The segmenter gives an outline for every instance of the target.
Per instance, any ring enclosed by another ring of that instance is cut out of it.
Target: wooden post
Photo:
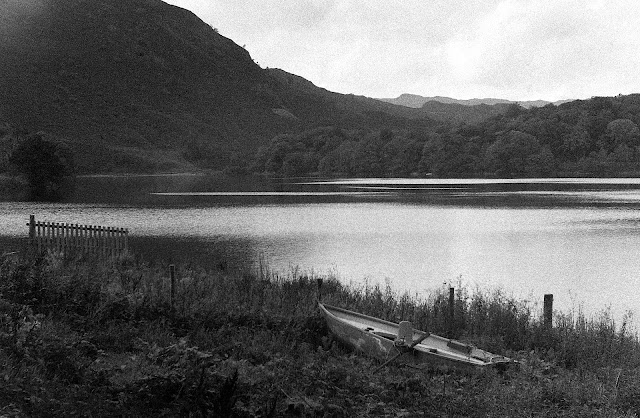
[[[78,250],[80,239],[80,233],[81,231],[78,224],[73,224],[73,250],[76,255],[80,251]]]
[[[64,224],[65,238],[64,251],[66,256],[71,253],[71,248],[70,248],[72,237],[72,232],[71,225],[67,223]]]
[[[101,226],[98,226],[98,253],[99,255],[104,257],[106,245],[105,244],[105,228]]]
[[[90,240],[91,246],[91,253],[93,254],[97,254],[97,247],[98,241],[97,239],[98,235],[98,231],[96,226],[91,225],[90,224],[89,229],[91,236],[91,242]]]
[[[44,229],[41,222],[36,222],[35,225],[35,238],[37,245],[37,251],[39,255],[42,251],[43,245],[43,237]]]
[[[113,246],[114,248],[113,237],[113,228],[111,227],[107,227],[106,230],[106,255],[110,257],[113,257],[114,253]]]
[[[36,228],[35,217],[32,213],[32,215],[30,215],[29,224],[29,250],[30,256],[34,256],[32,255],[35,254],[36,248]]]
[[[69,241],[68,232],[68,226],[65,222],[61,224],[62,236],[62,252],[66,255],[68,251],[68,239]]]
[[[175,266],[176,265],[172,264],[168,267],[170,267],[170,306],[172,310],[174,309],[175,299],[175,281],[176,283],[175,274]]]
[[[46,235],[45,246],[45,250],[51,247],[53,241],[52,236],[52,227],[51,222],[47,222],[45,223]]]
[[[545,328],[552,328],[553,308],[553,294],[545,294],[544,297],[544,324]]]
[[[35,217],[32,213],[32,215],[30,215],[29,226],[29,235],[30,241],[33,241],[35,238]]]
[[[59,224],[57,222],[53,222],[55,223],[52,223],[52,237],[53,235],[52,251],[55,253],[59,251],[60,236],[59,235],[59,227],[58,229]]]
[[[122,235],[120,232],[120,228],[116,229],[115,242],[116,255],[119,256],[121,256],[122,252]]]
[[[56,238],[56,247],[55,252],[57,253],[61,252],[63,240],[63,234],[62,223],[57,223],[55,224]]]
[[[453,339],[454,333],[454,322],[455,300],[455,291],[454,287],[450,287],[449,290],[448,312],[449,332],[449,337]]]
[[[88,253],[88,231],[86,226],[82,224],[81,228],[82,242],[82,250],[85,255]]]
[[[111,231],[110,237],[111,243],[111,250],[110,248],[112,258],[113,258],[117,257],[118,253],[117,246],[117,239],[116,228],[112,226]]]

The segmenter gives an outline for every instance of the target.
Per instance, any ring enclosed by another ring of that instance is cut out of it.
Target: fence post
[[[544,327],[550,329],[552,328],[553,306],[553,294],[544,294],[544,310],[543,308],[544,315]]]
[[[105,255],[106,244],[105,241],[105,228],[101,226],[98,226],[98,253],[99,255],[104,257]]]
[[[122,235],[120,231],[120,228],[116,228],[115,231],[115,250],[116,256],[121,256],[122,254],[123,243],[122,242]]]
[[[169,266],[170,270],[170,306],[172,311],[173,311],[175,302],[175,281],[176,283],[175,274],[175,266],[176,265],[172,264]]]
[[[453,339],[454,333],[454,324],[455,302],[455,291],[454,287],[450,287],[449,290],[448,311],[449,333],[449,337]]]
[[[52,251],[55,253],[59,251],[59,245],[60,241],[59,232],[59,227],[58,229],[59,224],[56,222],[52,222],[52,234],[53,240],[52,247],[53,247]]]
[[[87,254],[88,252],[88,231],[86,225],[81,225],[80,229],[81,233],[81,246],[83,254]]]
[[[44,228],[41,222],[35,222],[35,242],[34,244],[37,249],[37,253],[40,254],[43,250],[43,238]]]
[[[34,253],[35,255],[36,245],[36,229],[35,216],[31,213],[29,220],[29,253],[31,257]]]

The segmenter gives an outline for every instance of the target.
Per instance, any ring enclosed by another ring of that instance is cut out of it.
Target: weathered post
[[[550,329],[552,328],[553,306],[553,294],[544,294],[544,306],[543,310],[544,316],[544,327]]]
[[[455,301],[455,291],[454,287],[450,287],[449,290],[448,311],[449,333],[449,337],[453,339],[454,333],[454,323]]]
[[[125,254],[128,253],[128,236],[129,230],[127,229],[125,229],[123,230],[124,234],[124,245],[123,249]]]
[[[175,266],[176,265],[172,264],[169,266],[170,270],[170,306],[172,310],[174,309],[175,299]]]
[[[29,256],[31,257],[35,254],[36,250],[36,228],[35,217],[32,213],[32,215],[30,215],[29,224]]]

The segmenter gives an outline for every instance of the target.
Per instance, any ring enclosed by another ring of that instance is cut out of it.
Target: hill
[[[544,107],[525,109],[515,104],[478,105],[474,106],[428,102],[419,111],[433,118],[440,118],[465,123],[442,123],[432,129],[392,129],[349,131],[326,128],[306,131],[300,134],[280,135],[274,138],[267,147],[263,147],[255,158],[255,171],[284,175],[309,175],[318,172],[324,175],[347,177],[398,177],[431,175],[442,177],[494,177],[639,176],[640,169],[640,94],[626,96],[596,97],[583,101],[577,100],[557,106],[551,104]]]
[[[436,120],[456,122],[477,123],[491,117],[497,116],[505,113],[510,106],[519,106],[514,103],[497,103],[492,105],[484,104],[466,105],[454,102],[448,103],[433,100],[425,103],[420,108],[427,116]]]
[[[227,168],[291,175],[313,174],[373,176],[440,175],[444,176],[625,175],[640,173],[640,120],[637,95],[576,101],[559,105],[526,102],[518,104],[498,99],[457,100],[404,95],[399,97],[421,107],[409,107],[360,96],[330,92],[302,78],[278,69],[263,69],[254,62],[248,52],[186,10],[155,0],[5,0],[0,7],[0,173],[17,141],[28,132],[42,131],[65,142],[74,152],[79,172],[161,172]]]
[[[76,153],[81,171],[161,171],[224,166],[233,154],[247,155],[278,133],[294,132],[323,124],[337,124],[347,128],[384,125],[431,124],[424,114],[414,110],[361,97],[331,93],[285,71],[261,69],[252,59],[248,52],[186,10],[155,0],[93,0],[8,0],[0,3],[0,113],[0,121],[24,131],[45,131],[69,141]]]
[[[420,108],[430,101],[446,104],[454,104],[467,106],[486,105],[492,106],[495,105],[502,105],[517,104],[525,108],[540,107],[550,104],[558,105],[572,101],[570,100],[563,100],[552,102],[543,100],[525,101],[513,101],[504,99],[488,98],[479,98],[463,100],[440,96],[426,97],[413,94],[402,94],[396,98],[382,98],[378,100],[388,103],[414,108]]]

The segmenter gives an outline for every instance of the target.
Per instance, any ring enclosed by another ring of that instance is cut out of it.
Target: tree
[[[571,161],[578,161],[586,156],[590,146],[591,139],[586,129],[580,125],[575,125],[569,133],[563,137],[562,147],[561,148],[566,158]]]
[[[16,171],[26,179],[29,189],[29,199],[37,201],[56,201],[60,200],[73,191],[75,184],[75,170],[72,152],[67,146],[62,143],[46,139],[40,132],[24,139],[11,154],[9,161]]]
[[[537,159],[544,160],[548,159],[548,153],[538,156],[541,150],[540,144],[534,136],[518,131],[511,131],[501,134],[496,141],[487,148],[485,156],[485,162],[489,170],[499,176],[505,176],[522,175],[528,172],[534,171],[532,165]]]
[[[268,149],[268,157],[265,163],[265,171],[271,173],[280,173],[282,168],[283,163],[288,153],[292,152],[293,150],[291,143],[295,139],[290,135],[278,135],[271,140],[271,143]]]
[[[385,148],[384,137],[371,133],[367,135],[358,143],[354,153],[354,160],[357,175],[367,177],[382,177],[386,175],[386,166],[387,160],[384,152]]]
[[[422,158],[420,161],[421,170],[426,173],[431,173],[437,176],[468,176],[476,173],[478,164],[477,147],[474,141],[466,138],[455,132],[449,132],[444,134],[435,133],[430,135],[429,139],[426,141],[422,150]]]
[[[609,174],[609,166],[608,162],[610,159],[605,149],[601,148],[598,152],[593,151],[586,157],[582,159],[578,162],[578,166],[580,167],[583,172],[592,174],[593,175],[601,176]]]
[[[526,111],[523,107],[518,104],[514,103],[509,105],[503,115],[507,118],[516,118],[520,115]]]
[[[602,143],[607,151],[613,151],[621,145],[624,145],[632,149],[640,144],[640,131],[637,125],[632,121],[628,119],[617,119],[608,123],[605,133],[602,139]]]
[[[552,152],[548,146],[543,146],[539,152],[532,154],[527,158],[525,168],[525,174],[530,177],[549,176],[553,175],[555,171],[556,161]]]
[[[307,152],[295,152],[287,155],[284,159],[281,170],[281,174],[288,176],[302,176],[316,171],[318,167],[318,163],[313,153]]]
[[[356,170],[355,165],[355,156],[357,147],[357,143],[353,141],[347,140],[340,144],[340,146],[333,152],[335,155],[335,168],[334,166],[335,173],[346,175],[354,175]]]
[[[419,171],[419,165],[422,154],[423,143],[419,142],[410,135],[406,136],[398,135],[385,145],[385,154],[388,158],[388,168],[390,176],[399,177],[405,177],[410,175]]]
[[[445,147],[442,135],[435,133],[431,133],[428,137],[423,147],[420,163],[421,171],[425,173],[433,173],[438,170],[440,163],[445,160],[446,157],[444,149]]]

